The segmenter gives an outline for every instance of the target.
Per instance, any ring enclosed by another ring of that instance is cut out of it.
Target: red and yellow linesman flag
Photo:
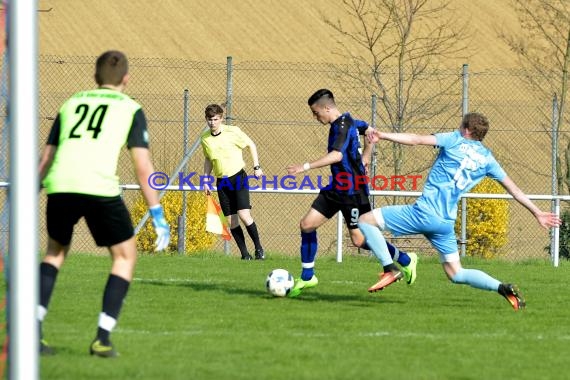
[[[212,195],[207,195],[207,202],[206,225],[206,231],[216,234],[221,235],[224,240],[231,240],[231,235],[227,223],[226,219],[222,211],[220,206],[213,197]]]

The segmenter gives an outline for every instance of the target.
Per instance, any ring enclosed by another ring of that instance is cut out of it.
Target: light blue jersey
[[[434,134],[437,144],[440,150],[429,174],[421,196],[417,200],[418,207],[435,214],[446,220],[455,220],[457,216],[457,207],[460,196],[470,190],[486,176],[500,181],[507,176],[490,151],[481,142],[463,138],[458,130],[454,132]]]
[[[440,150],[426,181],[422,194],[413,205],[390,206],[381,208],[381,212],[385,223],[385,228],[389,230],[396,236],[415,234],[423,234],[440,253],[450,254],[458,252],[454,228],[459,198],[471,189],[486,176],[500,181],[505,178],[506,174],[489,150],[481,142],[463,138],[458,130],[454,132],[435,134],[437,145]]]

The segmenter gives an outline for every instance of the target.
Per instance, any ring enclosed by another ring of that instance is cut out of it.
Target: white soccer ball
[[[285,297],[290,291],[294,285],[294,278],[287,270],[283,269],[275,269],[269,273],[266,279],[266,288],[268,292],[277,297]]]

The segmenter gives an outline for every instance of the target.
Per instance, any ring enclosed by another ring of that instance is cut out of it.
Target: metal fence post
[[[461,253],[461,256],[464,257],[466,256],[466,248],[467,240],[466,236],[467,214],[467,198],[463,197],[461,197],[461,233],[459,241]]]
[[[343,260],[343,223],[344,219],[342,213],[343,212],[337,212],[337,244],[336,261],[340,264]]]
[[[469,112],[469,69],[468,64],[463,64],[462,71],[463,84],[462,89],[463,87],[462,98],[462,116],[463,116]]]
[[[461,256],[464,257],[466,256],[467,232],[466,233],[467,217],[467,199],[463,197],[461,199],[461,234],[459,242],[461,249]],[[463,64],[462,71],[463,84],[462,99],[462,117],[468,113],[469,105],[469,81],[468,64]]]
[[[557,158],[558,154],[557,150],[558,144],[558,103],[556,94],[554,94],[552,105],[552,116],[551,157],[551,189],[553,197],[558,195],[557,166]],[[555,228],[550,230],[550,253],[552,262],[555,268],[559,266],[559,228]],[[551,211],[559,215],[560,210],[559,207],[559,199],[553,199],[551,202]]]
[[[560,231],[559,227],[555,227],[557,228],[554,228],[553,239],[552,249],[554,250],[553,263],[554,268],[559,266],[559,231]],[[560,198],[559,200],[558,198],[554,200],[554,212],[556,215],[560,215]]]
[[[182,195],[182,214],[179,218],[178,223],[178,241],[177,248],[179,256],[185,254],[185,235],[186,231],[187,209],[187,192],[183,190]],[[189,90],[185,88],[183,98],[183,147],[184,157],[186,157],[188,153],[189,121],[188,115],[189,109]]]
[[[227,68],[226,73],[227,71],[226,86],[226,108],[225,112],[226,114],[225,123],[230,125],[233,118],[232,112],[233,98],[233,61],[231,56],[227,56]]]
[[[233,114],[232,116],[233,93],[233,61],[231,56],[227,56],[227,66],[226,73],[227,71],[226,86],[226,113],[225,124],[232,124]],[[226,255],[230,255],[230,247],[229,242],[225,240],[224,243],[224,251]]]
[[[377,95],[373,93],[372,97],[371,110],[371,127],[376,129],[376,123],[377,101]],[[375,144],[372,149],[371,170],[371,178],[374,178],[376,176],[377,160],[377,152]],[[375,198],[373,195],[371,198],[371,206],[373,210],[375,207]]]

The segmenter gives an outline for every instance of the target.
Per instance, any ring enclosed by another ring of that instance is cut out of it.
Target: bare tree
[[[342,55],[351,64],[337,74],[346,82],[368,93],[377,95],[383,112],[378,115],[381,122],[396,132],[402,132],[415,123],[426,122],[444,114],[451,119],[450,110],[459,111],[460,75],[448,75],[437,67],[443,60],[457,57],[466,50],[466,28],[460,28],[458,19],[447,1],[437,2],[426,0],[342,0],[346,16],[341,20],[333,20],[324,15],[323,20],[335,31],[339,48],[338,54]],[[400,174],[404,158],[403,147],[395,143],[393,151],[394,174]],[[429,79],[429,85],[421,84]]]
[[[516,12],[521,28],[515,31],[502,29],[498,29],[498,35],[518,56],[521,65],[524,69],[526,80],[532,89],[539,92],[548,99],[555,95],[559,102],[557,129],[566,142],[566,150],[557,156],[558,179],[558,193],[564,193],[564,184],[568,192],[570,188],[570,137],[567,132],[563,132],[561,127],[565,121],[564,114],[568,85],[568,67],[570,60],[570,2],[566,0],[510,0]],[[545,115],[545,120],[549,120],[550,115]],[[561,163],[563,158],[565,163],[563,169]],[[550,131],[550,124],[544,126]]]

